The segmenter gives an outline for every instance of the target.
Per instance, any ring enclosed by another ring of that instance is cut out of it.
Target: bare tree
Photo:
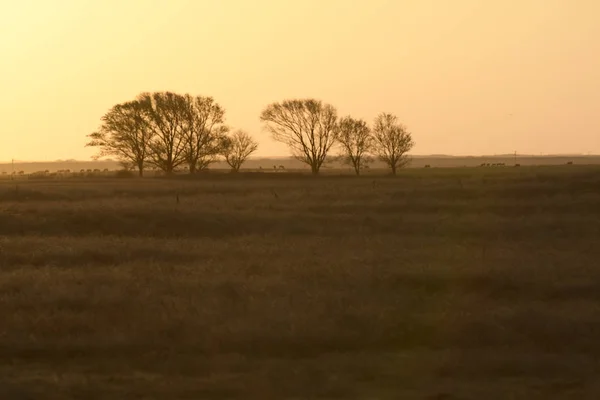
[[[274,103],[266,107],[261,114],[260,119],[266,124],[266,128],[271,132],[273,139],[289,146],[294,158],[309,165],[313,174],[318,174],[321,167],[334,143],[337,125],[337,113],[334,107],[314,99],[299,99],[295,100],[286,100],[281,103]]]
[[[187,104],[184,96],[170,92],[157,92],[153,93],[144,93],[139,96],[138,100],[143,106],[145,113],[145,119],[148,127],[153,134],[150,146],[151,151],[150,156],[150,163],[159,168],[167,174],[172,174],[176,168],[185,163],[185,142],[183,132],[185,128]]]
[[[354,168],[356,175],[360,175],[360,171],[372,160],[368,153],[371,149],[373,145],[373,138],[367,124],[364,120],[358,119],[347,116],[340,120],[338,126],[338,132],[336,138],[341,147],[342,153],[340,157],[343,163],[350,165]]]
[[[102,119],[103,123],[99,131],[88,135],[91,139],[87,146],[99,147],[101,151],[97,158],[115,154],[125,168],[137,167],[141,176],[147,163],[168,174],[172,174],[186,164],[191,173],[204,168],[216,160],[220,152],[221,139],[228,130],[224,123],[224,109],[210,97],[183,95],[170,92],[141,93],[134,101],[114,106]]]
[[[221,151],[227,163],[232,169],[233,172],[238,172],[241,166],[251,154],[255,152],[258,148],[258,143],[246,132],[242,130],[236,130],[231,136],[223,138]]]
[[[199,170],[206,168],[210,163],[215,162],[220,150],[220,140],[229,129],[224,125],[225,117],[225,110],[211,97],[206,97],[185,95],[186,106],[185,115],[185,122],[182,134],[182,139],[185,145],[184,157],[188,165],[189,171],[192,174]]]
[[[412,135],[409,133],[404,125],[398,122],[398,118],[395,115],[387,113],[381,113],[375,120],[373,127],[373,135],[374,149],[380,160],[386,163],[390,168],[393,175],[396,175],[397,169],[406,165],[409,161],[406,155],[407,152],[411,150],[415,143],[412,139]]]
[[[102,124],[98,131],[87,136],[91,139],[86,145],[86,147],[97,147],[101,150],[98,155],[94,156],[94,160],[107,156],[116,156],[121,164],[136,167],[140,176],[143,176],[143,172],[150,150],[149,146],[153,136],[153,132],[147,128],[143,106],[139,101],[131,101],[113,106],[101,119]]]

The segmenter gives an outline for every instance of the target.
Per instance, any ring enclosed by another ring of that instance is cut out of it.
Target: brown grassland
[[[38,181],[0,181],[0,399],[282,399],[286,398],[393,399],[600,399],[600,167],[579,165],[538,167],[410,169],[395,177],[305,176],[288,173],[272,174],[207,175],[196,179],[73,179]]]

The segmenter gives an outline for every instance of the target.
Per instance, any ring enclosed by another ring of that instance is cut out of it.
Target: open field
[[[428,165],[435,168],[479,167],[482,164],[495,164],[502,163],[508,166],[512,166],[516,163],[525,166],[565,165],[570,162],[576,165],[600,165],[600,155],[554,155],[544,156],[520,155],[516,158],[511,155],[485,156],[412,156],[408,168],[422,168]],[[33,174],[45,171],[54,172],[61,170],[69,170],[75,173],[90,170],[97,170],[102,171],[106,169],[114,171],[122,168],[117,161],[68,161],[44,162],[30,162],[0,163],[0,180],[9,178],[13,170],[18,174],[21,170],[25,174]],[[248,159],[242,168],[246,170],[257,170],[261,169],[266,172],[272,172],[273,167],[283,166],[286,171],[311,171],[307,165],[288,157],[262,158],[257,157]],[[335,162],[324,165],[322,172],[336,174],[344,173],[353,174],[352,168]],[[382,163],[378,161],[371,165],[371,169],[363,173],[367,175],[376,175],[387,172],[387,167]],[[230,169],[223,160],[210,165],[211,169],[222,170]],[[153,175],[153,171],[147,171],[147,175]]]
[[[107,179],[0,182],[0,399],[188,399],[223,398],[268,399],[296,398],[383,399],[600,399],[600,167],[572,165],[512,168],[410,169],[395,177],[308,177],[285,174],[205,176],[199,179]]]

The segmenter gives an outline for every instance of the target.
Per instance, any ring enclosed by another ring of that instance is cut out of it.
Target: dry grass
[[[600,168],[565,166],[537,168],[411,170],[396,178],[215,177],[196,180],[105,180],[32,182],[0,183],[0,398],[173,399],[232,398],[523,399],[594,398],[600,397],[600,269]]]

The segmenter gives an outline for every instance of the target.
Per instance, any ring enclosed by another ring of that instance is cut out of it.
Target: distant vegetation
[[[339,126],[338,141],[341,147],[341,154],[339,158],[344,164],[352,166],[358,176],[362,170],[368,167],[373,160],[373,158],[369,156],[369,152],[373,149],[373,138],[367,122],[361,119],[356,119],[349,116],[342,118],[339,122]]]
[[[29,162],[15,161],[14,165],[10,163],[0,163],[0,180],[13,179],[23,180],[30,179],[59,179],[91,177],[101,178],[114,176],[118,170],[124,170],[121,163],[116,160],[102,159],[104,160],[72,161]],[[515,155],[483,156],[470,157],[466,156],[432,156],[410,155],[410,164],[406,165],[404,174],[409,173],[408,169],[439,168],[472,168],[476,167],[489,170],[498,170],[514,167],[515,163]],[[278,173],[310,173],[310,167],[303,163],[291,157],[251,157],[244,162],[243,167],[244,174],[251,173],[265,173],[269,174]],[[600,165],[600,156],[541,156],[519,155],[516,163],[523,167],[532,166],[567,165],[573,167],[585,165]],[[323,167],[320,175],[342,175],[355,174],[354,167],[346,162],[343,158],[334,153]],[[389,167],[375,157],[371,156],[366,166],[361,166],[360,174],[368,176],[381,176],[389,173]],[[208,174],[223,174],[232,168],[223,158],[219,158],[206,169],[202,171],[204,177]],[[143,174],[147,177],[164,176],[163,172],[154,167],[148,167]],[[187,170],[176,170],[176,175],[189,174]],[[137,172],[127,170],[130,176],[136,177]]]
[[[397,169],[406,165],[409,161],[405,155],[414,145],[411,134],[406,129],[406,127],[399,123],[397,117],[391,114],[384,113],[379,115],[375,121],[373,131],[373,147],[379,158],[388,165],[395,176]]]
[[[242,165],[250,155],[256,151],[258,147],[258,143],[256,143],[248,133],[242,130],[237,130],[229,137],[225,137],[222,142],[222,149],[221,151],[227,163],[232,169],[233,172],[238,172]]]
[[[116,156],[126,168],[136,168],[141,176],[147,164],[157,168],[170,175],[179,167],[186,165],[191,174],[206,167],[223,151],[229,128],[225,124],[225,110],[210,97],[183,95],[170,92],[141,93],[135,100],[116,105],[102,117],[102,123],[98,131],[89,135],[90,141],[86,146],[97,147],[101,150],[97,157]]]
[[[230,135],[231,128],[225,124],[225,109],[211,97],[194,96],[169,92],[141,93],[136,99],[113,106],[101,119],[101,127],[90,135],[86,146],[100,148],[96,158],[116,157],[125,169],[136,169],[141,177],[147,167],[156,168],[169,175],[182,168],[186,168],[190,174],[206,169],[220,158],[224,159],[234,172],[238,171],[250,155],[258,149],[258,144],[247,132],[238,129]],[[353,166],[357,175],[373,158],[373,154],[388,166],[392,174],[409,162],[406,155],[414,145],[412,136],[393,114],[383,113],[376,118],[372,132],[364,120],[356,120],[349,116],[339,120],[336,110],[333,106],[314,99],[296,99],[271,104],[264,109],[260,117],[275,140],[288,146],[294,158],[309,166],[314,175],[318,174],[325,162],[338,158]],[[337,156],[330,154],[334,146],[340,150]]]

